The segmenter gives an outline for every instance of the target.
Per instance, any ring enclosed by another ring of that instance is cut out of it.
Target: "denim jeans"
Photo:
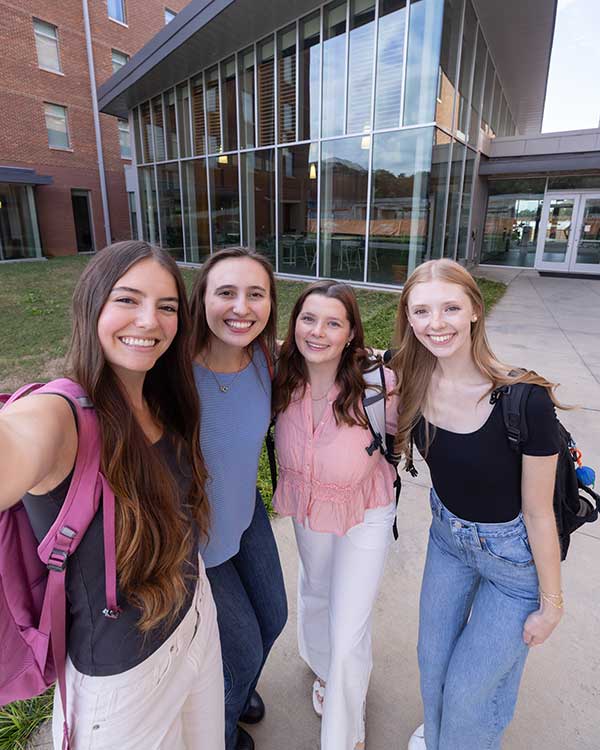
[[[250,525],[241,538],[239,551],[234,557],[219,566],[208,568],[207,572],[216,606],[223,661],[225,692],[225,737],[227,750],[236,748],[237,723],[258,680],[272,645],[283,629],[287,619],[287,601],[279,556],[270,522],[260,495],[257,489],[255,511]]]
[[[527,616],[538,608],[538,579],[522,516],[506,523],[482,524],[465,521],[451,514],[431,490],[432,521],[421,593],[418,651],[427,750],[499,750],[503,733],[513,716],[519,685],[528,651],[523,639],[523,627]]]

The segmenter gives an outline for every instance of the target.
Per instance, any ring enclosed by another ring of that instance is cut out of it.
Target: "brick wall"
[[[53,185],[35,188],[43,252],[49,256],[69,254],[77,251],[70,189],[90,190],[96,249],[106,244],[100,189],[89,77],[81,0],[0,0],[0,165],[29,167],[54,177]],[[187,4],[187,0],[126,0],[127,27],[108,19],[106,0],[88,0],[97,87],[112,74],[111,51],[115,49],[131,56],[164,26],[164,7],[177,12]],[[105,170],[113,241],[130,238],[130,228],[123,166],[131,162],[120,157],[117,119],[106,115],[100,115]],[[62,75],[39,69],[32,21],[34,17],[57,26]],[[70,141],[69,151],[49,149],[44,116],[44,101],[67,107]]]

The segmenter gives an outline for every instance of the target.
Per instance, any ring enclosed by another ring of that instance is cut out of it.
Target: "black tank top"
[[[86,675],[105,676],[121,673],[144,661],[172,634],[191,606],[198,575],[198,537],[197,532],[185,567],[190,576],[186,578],[187,594],[185,602],[175,621],[167,628],[161,625],[148,633],[141,633],[136,624],[140,616],[140,610],[129,603],[117,586],[118,602],[123,610],[119,618],[113,621],[101,614],[106,605],[102,506],[90,525],[77,549],[70,557],[67,565],[66,588],[68,604],[68,653],[76,669]],[[55,489],[44,495],[25,495],[23,501],[36,537],[40,542],[53,524],[66,497],[71,477],[69,476]],[[172,472],[181,493],[182,504],[187,497],[191,479],[189,467],[179,465],[174,445],[166,436],[154,444],[154,449],[161,454]]]
[[[498,400],[484,425],[476,431],[464,434],[430,426],[430,445],[425,459],[429,467],[433,486],[438,496],[451,513],[465,520],[482,523],[503,523],[514,519],[521,510],[521,456],[509,447],[501,406]],[[529,437],[522,447],[523,455],[546,456],[557,454],[560,446],[557,420],[553,404],[545,387],[534,386],[526,404],[526,419]],[[415,444],[422,455],[425,447],[425,419],[421,417],[414,431]]]

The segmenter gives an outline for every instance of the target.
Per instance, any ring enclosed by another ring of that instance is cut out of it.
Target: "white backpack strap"
[[[385,380],[383,367],[379,366],[374,369],[364,372],[363,377],[366,384],[362,401],[364,410],[373,438],[373,443],[366,449],[370,456],[378,449],[385,455],[386,451],[386,425],[385,414],[386,392]]]

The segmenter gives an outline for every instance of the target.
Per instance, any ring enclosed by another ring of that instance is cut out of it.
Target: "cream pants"
[[[173,634],[147,659],[133,668],[113,676],[88,676],[77,671],[68,658],[66,669],[68,715],[72,750],[207,750],[224,750],[224,692],[221,653],[215,606],[207,579],[201,562],[199,580],[192,606]],[[55,690],[53,729],[54,750],[62,748],[62,712],[59,691]]]
[[[300,556],[298,593],[298,638],[300,655],[319,678],[326,683],[321,732],[321,750],[351,750],[365,738],[364,707],[372,666],[371,626],[373,609],[392,536],[395,502],[387,506],[366,511],[364,522],[352,528],[343,536],[312,531],[308,526],[293,522]]]

